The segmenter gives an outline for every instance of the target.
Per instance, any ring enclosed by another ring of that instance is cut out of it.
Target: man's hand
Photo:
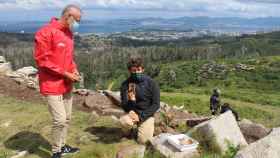
[[[77,82],[80,81],[80,76],[75,73],[73,73],[65,72],[64,75],[66,78],[73,82]]]
[[[134,93],[132,92],[128,92],[128,100],[131,101],[136,101],[136,97]]]
[[[136,101],[136,85],[132,83],[130,83],[128,89],[128,100],[131,101]]]
[[[130,111],[129,114],[130,118],[132,119],[134,123],[136,123],[140,121],[139,118],[138,114],[133,111]]]
[[[78,70],[76,69],[75,68],[74,73],[75,75],[80,76],[80,74]]]

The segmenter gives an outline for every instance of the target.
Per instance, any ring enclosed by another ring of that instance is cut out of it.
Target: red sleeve
[[[57,75],[64,75],[64,71],[61,67],[49,60],[49,58],[53,55],[54,55],[52,51],[52,46],[51,48],[52,43],[51,39],[52,39],[51,33],[44,33],[40,32],[35,35],[35,43],[34,54],[34,58],[36,62],[38,67],[41,68],[48,70],[52,73],[54,73]]]

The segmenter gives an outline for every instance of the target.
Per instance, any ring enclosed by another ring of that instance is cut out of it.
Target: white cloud
[[[0,0],[0,10],[16,10],[23,9],[27,10],[46,9],[53,9],[62,8],[66,5],[72,3],[80,5],[82,8],[91,9],[103,9],[107,10],[118,9],[122,10],[143,11],[143,10],[156,11],[184,12],[188,15],[219,16],[247,16],[251,17],[266,16],[280,16],[279,8],[280,4],[279,0],[214,0]]]

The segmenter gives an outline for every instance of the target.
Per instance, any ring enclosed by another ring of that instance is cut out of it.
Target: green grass
[[[209,63],[211,61],[180,61],[161,65],[161,70],[159,75],[155,78],[160,84],[162,91],[162,100],[173,105],[184,105],[186,109],[192,112],[203,115],[209,115],[209,99],[213,88],[218,87],[222,92],[222,102],[230,103],[238,112],[242,118],[247,118],[270,127],[280,126],[280,114],[279,116],[280,108],[280,62],[280,56],[269,56],[265,57],[259,57],[239,59],[220,59],[213,61],[216,63],[225,65],[228,71],[222,75],[221,79],[215,77],[207,79],[201,79],[199,73],[197,73],[205,63]],[[240,63],[255,67],[255,69],[250,71],[240,71],[234,70],[236,64]],[[174,71],[176,74],[176,80],[170,80],[169,71]]]
[[[209,99],[211,91],[214,87],[219,87],[222,91],[222,102],[230,103],[236,111],[240,114],[241,118],[246,118],[269,127],[275,127],[280,126],[280,64],[280,57],[276,56],[246,60],[219,60],[215,62],[226,64],[230,67],[237,63],[243,63],[255,66],[257,70],[250,72],[231,72],[226,74],[225,79],[211,79],[198,81],[196,72],[206,61],[185,62],[185,61],[176,62],[171,64],[161,65],[161,70],[159,76],[155,78],[160,82],[162,91],[161,100],[171,105],[183,105],[186,110],[201,115],[209,115]],[[26,158],[46,158],[50,157],[50,140],[51,120],[46,105],[26,102],[7,97],[0,97],[0,158],[6,158],[15,155],[16,151],[28,150],[32,153]],[[73,119],[69,134],[69,144],[80,147],[82,152],[71,157],[77,158],[113,158],[121,147],[127,145],[134,144],[137,142],[121,139],[120,126],[114,122],[111,118],[105,117],[101,117],[95,120],[88,114],[75,110],[73,113]],[[161,155],[149,148],[146,153],[145,158],[160,158]],[[201,158],[219,158],[218,155],[209,151],[204,151]],[[168,72],[173,69],[177,74],[176,82],[168,80]],[[124,76],[121,76],[112,87],[119,87],[119,83],[123,80]],[[186,127],[181,126],[177,129],[183,133]],[[10,124],[6,128],[5,124]]]
[[[199,74],[197,73],[205,63],[209,63],[209,61],[180,61],[172,63],[161,65],[161,69],[160,74],[155,78],[160,84],[162,90],[166,92],[185,92],[197,94],[210,94],[212,89],[215,87],[219,87],[222,91],[224,96],[231,99],[254,103],[267,105],[280,106],[280,84],[279,86],[280,78],[280,56],[270,56],[272,57],[252,58],[238,60],[234,59],[218,60],[215,61],[216,63],[225,65],[228,71],[222,75],[223,77],[222,79],[216,78],[212,76],[214,78],[205,79],[201,78]],[[255,67],[255,70],[249,71],[237,71],[232,69],[239,63],[240,63]],[[174,71],[176,74],[176,80],[170,80],[170,71]]]
[[[12,98],[8,98],[0,97],[0,150],[0,158],[10,157],[16,154],[16,151],[27,150],[32,153],[25,158],[46,158],[50,157],[50,140],[51,120],[46,105],[37,104],[16,100]],[[120,146],[133,144],[137,143],[131,140],[122,139],[119,125],[117,124],[111,119],[107,117],[102,117],[94,121],[89,114],[74,110],[72,124],[69,132],[68,141],[69,144],[80,147],[81,151],[79,154],[70,156],[74,158],[114,158]],[[4,123],[10,123],[10,126],[4,127]]]
[[[27,150],[32,153],[25,158],[46,158],[50,157],[50,140],[51,120],[46,105],[31,103],[17,100],[12,98],[0,97],[0,111],[0,158],[6,158],[16,154],[16,151]],[[74,110],[73,119],[69,134],[69,138],[68,142],[72,145],[80,147],[81,151],[79,154],[67,157],[80,158],[114,158],[118,150],[123,146],[135,144],[135,142],[131,140],[121,139],[121,134],[119,126],[109,117],[102,117],[98,119],[93,119],[89,114]],[[270,126],[274,126],[279,125],[279,117],[280,108],[269,106],[262,107],[259,105],[251,103],[237,101],[229,99],[224,99],[233,104],[236,109],[240,112],[241,117],[245,117]],[[162,100],[174,105],[184,105],[187,110],[195,112],[199,114],[208,115],[208,95],[201,95],[185,93],[162,93]],[[161,158],[162,156],[157,152],[148,147],[145,158]],[[201,158],[219,158],[220,156],[210,151],[203,151]],[[10,123],[9,127],[4,127],[4,123]]]
[[[280,107],[276,107],[271,105],[264,105],[247,102],[242,101],[238,100],[234,100],[229,98],[222,98],[222,102],[226,102],[232,105],[235,110],[239,113],[241,118],[246,118],[256,122],[261,123],[268,127],[275,127],[280,126]],[[163,92],[161,95],[161,100],[171,105],[179,105],[179,106],[183,105],[187,111],[206,116],[210,115],[209,106],[209,100],[210,96],[208,95],[200,94],[202,95],[197,94],[187,93],[169,93]]]
[[[46,105],[21,101],[12,98],[0,97],[0,158],[7,158],[16,154],[16,151],[22,151],[27,150],[31,153],[25,158],[47,158],[51,156],[50,140],[51,120]],[[122,139],[119,124],[115,122],[109,117],[102,117],[94,120],[89,114],[74,110],[72,123],[68,137],[68,143],[81,148],[81,152],[76,155],[68,156],[65,158],[114,158],[119,149],[124,146],[136,144],[136,142],[132,140]],[[145,154],[145,158],[162,158],[159,152],[153,150],[151,146],[148,146]],[[202,158],[206,157],[213,158],[217,157],[218,154],[205,152],[202,156]],[[9,126],[4,127],[5,123],[9,123]],[[178,97],[174,97],[176,102]],[[171,94],[173,95],[178,96],[178,94]],[[181,130],[185,128],[182,126]]]

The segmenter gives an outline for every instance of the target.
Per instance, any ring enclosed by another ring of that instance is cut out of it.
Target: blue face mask
[[[74,20],[73,24],[72,25],[72,29],[73,31],[77,31],[79,28],[80,24],[76,21]]]

